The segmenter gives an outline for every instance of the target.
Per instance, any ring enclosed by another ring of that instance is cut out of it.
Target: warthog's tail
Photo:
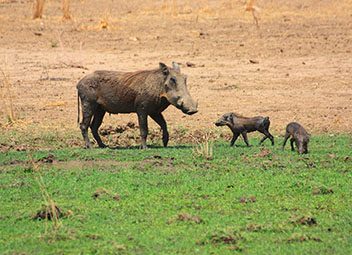
[[[262,123],[264,127],[269,128],[270,124],[270,122],[269,117],[266,117],[264,118]]]
[[[78,91],[77,93],[77,100],[78,112],[77,123],[79,126],[80,118],[80,99]]]

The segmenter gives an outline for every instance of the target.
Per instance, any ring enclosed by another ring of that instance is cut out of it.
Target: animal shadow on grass
[[[256,145],[247,146],[247,145],[243,143],[244,144],[240,143],[236,143],[238,144],[234,144],[233,147],[236,148],[245,148],[247,149],[255,147],[263,147],[263,145],[256,146]],[[217,145],[217,147],[223,148],[227,148],[229,147],[225,140],[224,141],[223,139],[224,143],[220,144]]]

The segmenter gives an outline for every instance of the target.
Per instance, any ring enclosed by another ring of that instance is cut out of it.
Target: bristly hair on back
[[[130,81],[131,80],[136,79],[140,80],[144,80],[149,74],[159,71],[158,69],[154,69],[152,70],[142,70],[131,72],[127,72],[122,76],[121,81],[126,82],[124,83],[129,83]]]
[[[249,117],[246,117],[238,113],[234,112],[233,111],[233,115],[238,118],[243,118],[247,119]]]

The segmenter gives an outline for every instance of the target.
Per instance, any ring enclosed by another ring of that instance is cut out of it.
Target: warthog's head
[[[296,140],[296,145],[298,149],[298,153],[301,154],[307,154],[308,152],[308,146],[309,140],[309,136],[301,135],[300,134]]]
[[[198,112],[197,108],[198,104],[193,100],[188,90],[187,85],[187,79],[186,75],[181,74],[180,68],[177,63],[173,62],[173,68],[169,68],[164,64],[160,62],[160,69],[166,78],[164,84],[164,89],[163,96],[167,99],[169,103],[173,105],[179,109],[184,113],[190,115]]]
[[[233,125],[233,113],[227,113],[225,114],[218,119],[215,123],[216,127],[217,126]]]

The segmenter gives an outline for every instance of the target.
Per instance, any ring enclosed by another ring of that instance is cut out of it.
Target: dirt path
[[[303,5],[298,1],[274,1],[280,4],[259,2],[261,9],[260,30],[256,29],[250,14],[243,11],[243,1],[200,1],[197,5],[182,0],[174,14],[172,7],[149,1],[134,1],[121,7],[109,2],[107,6],[97,5],[97,1],[74,2],[71,8],[75,20],[68,22],[62,22],[58,3],[50,0],[43,21],[31,20],[30,1],[5,1],[0,4],[0,67],[10,79],[15,115],[26,123],[34,123],[44,126],[58,126],[64,129],[76,129],[77,102],[75,85],[82,76],[97,69],[132,70],[157,67],[160,61],[170,64],[174,61],[180,62],[184,73],[188,74],[190,91],[199,102],[199,113],[193,116],[186,116],[171,106],[165,114],[170,126],[182,126],[193,129],[212,128],[214,120],[223,112],[236,111],[246,115],[269,115],[275,132],[281,132],[287,122],[295,120],[301,122],[313,132],[351,132],[352,118],[352,1],[339,1],[339,5],[328,1],[305,1]],[[116,125],[137,120],[134,115],[106,117],[104,125]],[[3,125],[7,122],[7,107],[0,107],[0,120]],[[2,101],[8,107],[9,103],[6,88],[2,85]],[[103,21],[108,23],[107,29],[100,28]],[[194,63],[194,67],[187,67],[186,62]]]

